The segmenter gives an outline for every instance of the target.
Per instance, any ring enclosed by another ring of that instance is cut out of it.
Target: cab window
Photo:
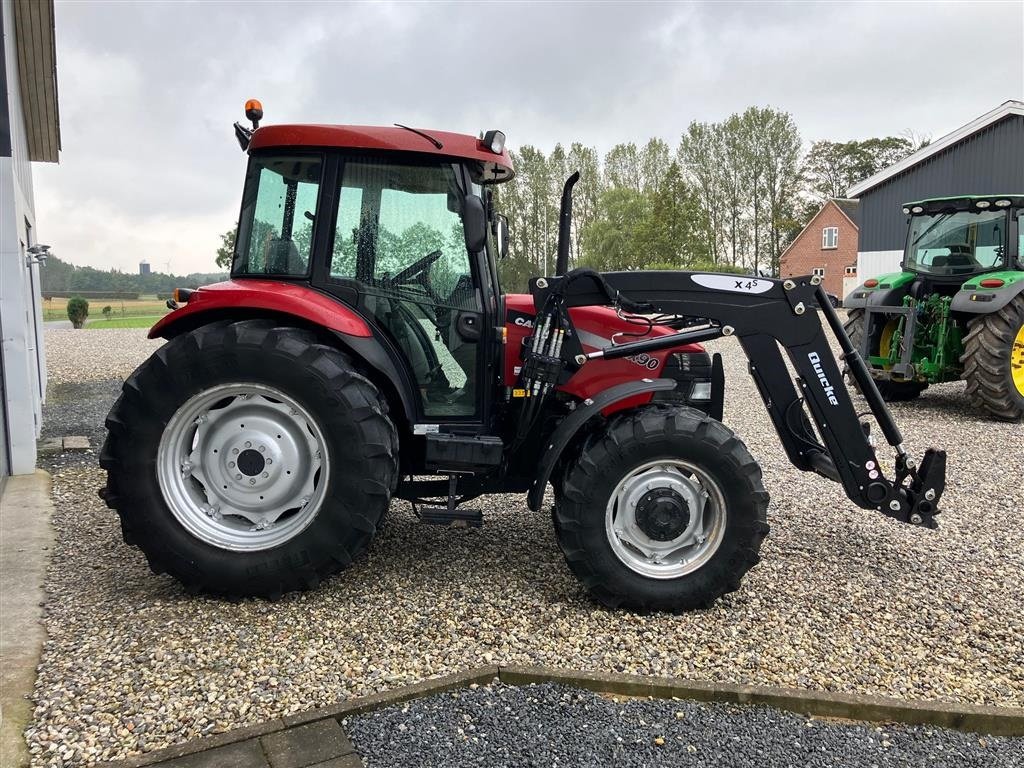
[[[320,186],[322,163],[318,156],[254,157],[250,163],[244,191],[232,274],[251,275],[301,276],[308,275],[313,239],[313,228]]]

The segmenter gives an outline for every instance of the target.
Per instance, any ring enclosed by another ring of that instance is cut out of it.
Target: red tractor
[[[531,279],[529,294],[503,294],[496,264],[507,253],[508,223],[495,209],[491,187],[514,174],[500,131],[473,136],[408,128],[319,125],[258,126],[263,109],[250,102],[251,129],[235,124],[236,136],[249,157],[230,281],[176,294],[171,311],[149,333],[169,340],[128,379],[107,420],[109,434],[100,459],[109,476],[102,497],[120,516],[125,540],[143,549],[154,572],[168,572],[190,589],[239,598],[311,589],[366,550],[393,498],[407,499],[424,522],[479,524],[483,515],[460,505],[484,493],[526,493],[529,510],[538,511],[548,484],[554,489],[554,529],[569,566],[596,599],[609,606],[676,611],[706,605],[740,585],[768,531],[766,494],[759,467],[739,438],[721,422],[724,384],[721,362],[698,343],[729,335],[739,340],[788,457],[795,466],[841,483],[854,504],[932,528],[945,481],[945,453],[930,449],[918,468],[904,452],[898,429],[815,278],[780,280],[685,272],[601,273],[567,269],[573,175],[563,194],[556,275]],[[843,384],[823,327],[836,334],[849,368],[895,454],[895,478],[886,478]],[[786,371],[780,345],[797,371],[796,387]]]

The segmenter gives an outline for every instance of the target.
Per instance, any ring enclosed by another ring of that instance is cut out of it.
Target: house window
[[[835,249],[838,245],[838,227],[825,227],[822,231],[822,249]]]
[[[857,272],[857,266],[847,266],[845,269],[845,275],[850,276],[856,276]]]
[[[812,276],[824,277],[825,273],[825,267],[817,267],[812,269]]]

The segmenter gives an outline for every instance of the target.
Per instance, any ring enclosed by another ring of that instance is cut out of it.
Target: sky
[[[62,148],[59,164],[36,164],[34,170],[38,237],[73,264],[133,271],[144,258],[158,271],[212,271],[220,236],[236,221],[246,160],[231,131],[248,97],[262,100],[266,123],[403,124],[475,134],[490,127],[505,130],[511,149],[528,143],[548,150],[557,142],[582,141],[604,153],[617,143],[661,137],[674,147],[691,120],[717,121],[754,104],[791,112],[806,144],[816,139],[847,140],[912,132],[938,138],[1010,99],[1024,99],[1024,0],[961,2],[475,3],[417,2],[97,2],[56,0],[56,40]]]

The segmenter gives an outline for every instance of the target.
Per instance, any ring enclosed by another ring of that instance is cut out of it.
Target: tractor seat
[[[267,245],[266,258],[267,272],[273,274],[287,274],[292,275],[303,274],[307,271],[305,259],[301,257],[294,241],[290,239],[272,238]]]

